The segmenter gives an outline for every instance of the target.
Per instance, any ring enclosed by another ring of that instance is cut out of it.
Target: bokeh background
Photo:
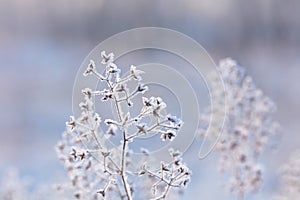
[[[202,44],[217,64],[221,58],[232,57],[245,67],[259,87],[277,103],[278,110],[275,116],[282,126],[282,135],[276,139],[276,151],[267,151],[265,156],[266,182],[261,193],[250,198],[254,199],[267,198],[278,188],[278,180],[276,173],[280,165],[286,161],[289,154],[300,147],[300,115],[300,88],[299,84],[300,70],[300,1],[260,0],[245,1],[233,0],[224,1],[194,0],[135,1],[75,0],[54,0],[50,1],[36,0],[0,0],[0,178],[9,167],[17,167],[22,176],[29,177],[33,186],[52,182],[56,174],[62,173],[63,169],[56,157],[54,146],[65,129],[64,123],[72,112],[72,89],[77,70],[85,57],[97,44],[112,35],[135,27],[155,26],[173,29],[186,34]],[[211,157],[204,161],[198,161],[196,175],[184,199],[191,199],[194,194],[207,199],[232,199],[222,188],[222,181],[215,173],[215,159]]]

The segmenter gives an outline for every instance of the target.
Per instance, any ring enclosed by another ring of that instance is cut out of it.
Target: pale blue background
[[[276,0],[265,0],[241,1],[237,0],[221,1],[200,0],[128,1],[106,1],[54,0],[50,1],[30,0],[0,0],[0,162],[0,173],[12,165],[20,169],[21,175],[33,177],[33,184],[43,184],[53,180],[53,174],[61,174],[62,168],[56,157],[53,147],[64,129],[64,123],[72,112],[71,105],[72,86],[77,70],[84,58],[94,46],[111,35],[134,27],[159,26],[173,29],[189,35],[205,47],[215,61],[230,56],[244,66],[260,88],[278,104],[278,112],[275,117],[283,125],[283,134],[276,154],[266,151],[266,184],[261,194],[269,196],[277,185],[276,170],[286,159],[289,153],[300,146],[299,130],[300,92],[299,82],[300,70],[300,22],[300,2],[295,0],[280,1]],[[196,195],[200,196],[204,199],[231,199],[222,188],[222,179],[215,172],[215,156],[203,161],[193,163],[194,179],[186,197]],[[195,148],[187,159],[192,163]],[[260,195],[254,198],[261,199]]]

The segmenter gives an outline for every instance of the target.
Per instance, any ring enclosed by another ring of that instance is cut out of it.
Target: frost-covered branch
[[[186,166],[181,163],[181,155],[179,152],[171,153],[173,161],[168,164],[162,164],[161,172],[150,171],[146,165],[142,166],[147,169],[147,173],[142,174],[137,171],[128,170],[135,164],[131,163],[129,143],[136,142],[137,138],[150,134],[159,135],[163,141],[172,141],[176,136],[183,123],[180,119],[169,114],[165,115],[166,103],[159,97],[152,97],[148,98],[143,96],[148,90],[148,86],[140,82],[142,79],[141,75],[145,73],[134,66],[130,67],[129,74],[121,79],[121,71],[114,62],[114,57],[113,53],[107,54],[103,51],[101,54],[101,63],[105,69],[103,74],[99,73],[93,60],[91,60],[83,74],[84,76],[93,75],[106,85],[106,89],[94,91],[88,88],[83,89],[84,101],[79,104],[82,111],[81,116],[78,118],[71,116],[70,121],[66,123],[67,127],[63,141],[60,142],[57,148],[59,156],[64,163],[68,171],[72,184],[69,188],[74,188],[76,199],[98,199],[99,196],[104,199],[123,199],[132,200],[139,186],[136,185],[134,180],[145,174],[159,179],[150,189],[162,184],[167,185],[158,198],[155,193],[152,198],[157,199],[166,199],[170,190],[186,186],[190,176],[190,171]],[[107,126],[107,130],[104,134],[100,128],[101,120],[100,116],[94,109],[94,103],[101,95],[101,101],[111,101],[119,119],[106,119],[102,122]],[[115,149],[110,149],[105,146],[105,142],[111,137],[117,136],[121,136],[120,146]],[[141,100],[143,104],[139,113],[135,116],[131,116],[130,108],[134,107],[132,100],[141,96]],[[127,83],[131,81],[136,82],[137,86],[131,92],[128,88]],[[92,149],[87,149],[79,142],[82,140],[92,145]],[[148,123],[146,118],[151,118]],[[125,114],[123,110],[128,110]]]

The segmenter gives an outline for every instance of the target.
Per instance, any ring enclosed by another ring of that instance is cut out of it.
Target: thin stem
[[[131,198],[130,189],[128,188],[128,184],[125,178],[125,171],[126,165],[125,167],[126,163],[125,159],[126,153],[126,148],[127,144],[126,137],[126,133],[124,129],[123,131],[123,145],[122,150],[121,167],[121,176],[123,184],[126,194],[128,200],[129,200],[133,199]]]
[[[148,129],[147,128],[146,133],[148,133],[155,129],[156,127],[161,126],[163,126],[161,124],[166,122],[167,120],[159,122],[158,122],[152,126]],[[136,136],[137,138],[140,134],[140,133],[138,130],[137,132],[133,134],[126,138],[126,141],[128,141],[135,138]]]
[[[114,88],[121,83],[126,82],[126,81],[131,79],[133,76],[134,75],[130,75],[126,77],[115,83],[114,87],[113,85]]]
[[[118,102],[126,101],[129,102],[127,101],[139,92],[136,90],[134,92],[128,95],[128,94],[125,90],[124,92],[126,97],[118,100]]]
[[[167,184],[165,191],[162,196],[157,198],[157,200],[165,199],[170,189],[171,185],[172,184]]]
[[[119,120],[119,122],[120,122],[124,121],[122,119],[121,111],[119,107],[119,103],[118,103],[116,98],[114,95],[114,100],[117,112]]]
[[[105,81],[105,77],[104,77],[97,72],[98,71],[92,70],[92,73],[99,79],[103,81],[104,79]]]
[[[99,149],[102,149],[102,146],[95,133],[95,130],[90,128],[87,126],[81,123],[77,122],[76,122],[78,125],[83,127],[89,130],[92,134],[92,136],[95,140]]]
[[[125,159],[126,153],[126,148],[127,144],[126,137],[126,133],[124,127],[123,128],[123,144],[122,151],[121,164],[121,168],[120,173],[123,184],[124,189],[126,194],[126,196],[128,200],[132,200],[130,189],[126,180],[125,175],[125,168],[126,163]],[[116,106],[117,114],[118,112],[119,121],[121,122],[123,121],[120,108],[117,99],[114,94],[114,101]],[[111,91],[113,92],[114,88],[109,84]],[[109,83],[109,81],[107,82]]]
[[[166,188],[164,192],[161,196],[162,197],[157,198],[160,199],[165,199],[169,191],[171,186],[174,179],[173,180],[174,172],[174,166],[172,163],[172,167],[170,177],[171,177],[169,182],[167,184]],[[174,158],[173,159],[174,161]]]
[[[116,168],[120,173],[121,169],[119,167],[113,160],[109,155],[108,158],[111,162]]]
[[[149,171],[147,171],[148,175],[149,173],[150,175],[155,177],[161,181],[162,181],[167,184],[169,183],[164,179],[161,179],[163,178],[159,176],[154,173],[153,173]]]

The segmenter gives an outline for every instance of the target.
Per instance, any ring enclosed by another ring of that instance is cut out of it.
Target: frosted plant
[[[35,185],[32,181],[32,177],[28,177],[29,179],[20,176],[19,171],[15,168],[6,169],[0,182],[0,199],[3,200],[51,200],[55,199],[66,200],[71,199],[66,197],[65,191],[59,190],[51,184],[39,184]]]
[[[300,151],[298,150],[291,155],[290,158],[286,164],[284,164],[280,170],[281,178],[281,185],[280,190],[277,195],[272,199],[277,200],[285,200],[296,199],[300,199]]]
[[[270,135],[277,132],[277,124],[272,120],[272,115],[276,109],[274,104],[271,99],[264,95],[262,91],[256,87],[251,77],[247,76],[244,69],[236,64],[235,60],[229,59],[221,60],[218,70],[224,82],[225,89],[225,93],[215,88],[213,97],[221,100],[226,99],[226,118],[223,130],[213,130],[217,133],[222,132],[215,149],[220,155],[219,171],[225,173],[232,174],[229,183],[229,190],[236,195],[238,199],[244,199],[246,193],[259,190],[262,182],[263,168],[259,162],[259,158],[267,142]],[[210,115],[209,112],[202,117],[203,129],[199,132],[204,133],[209,123]]]
[[[3,178],[0,184],[0,199],[3,200],[25,200],[29,199],[28,186],[25,181],[20,178],[17,170],[15,169],[9,169],[6,173],[6,174]]]
[[[133,152],[128,144],[137,142],[137,138],[143,137],[150,134],[159,135],[163,141],[172,141],[175,137],[183,123],[180,119],[169,114],[164,114],[166,110],[166,105],[160,97],[144,97],[149,87],[141,82],[143,71],[139,70],[136,66],[131,66],[128,75],[122,78],[120,75],[121,71],[114,62],[114,53],[107,54],[103,51],[101,54],[101,63],[104,68],[104,73],[102,74],[97,71],[95,62],[91,60],[83,75],[86,76],[93,75],[107,86],[101,90],[92,90],[88,88],[83,89],[84,101],[79,104],[82,112],[80,118],[70,117],[70,121],[66,123],[67,129],[63,135],[63,140],[59,142],[56,148],[59,158],[63,162],[71,181],[67,184],[58,186],[58,189],[64,191],[71,191],[76,199],[124,199],[131,200],[136,196],[146,195],[148,199],[170,199],[174,193],[182,188],[186,187],[190,179],[191,172],[182,161],[182,156],[180,152],[170,149],[170,161],[158,161],[158,168],[153,168],[147,164],[149,153],[147,149],[141,149],[142,155],[138,161],[132,159]],[[117,119],[108,119],[102,120],[99,115],[95,110],[95,103],[98,99],[104,102],[111,101],[113,106],[113,111],[117,114]],[[140,98],[142,105],[138,114],[131,116],[130,108],[136,108],[133,102],[133,98]],[[117,148],[111,147],[109,138],[117,138],[119,136],[120,140],[120,144]],[[127,85],[130,82],[136,83],[136,88],[130,91]],[[105,132],[100,129],[102,123],[108,127]],[[145,189],[152,192],[146,194]],[[80,142],[84,141],[85,145]]]

